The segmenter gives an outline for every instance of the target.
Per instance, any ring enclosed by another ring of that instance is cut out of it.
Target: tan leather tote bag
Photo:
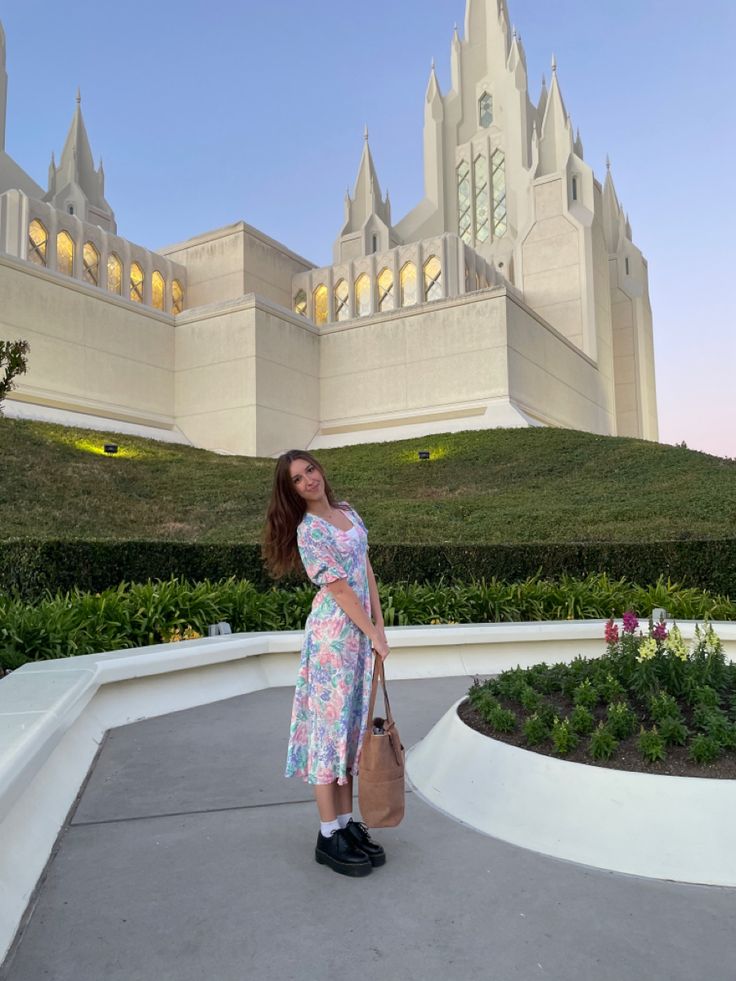
[[[405,805],[404,750],[391,710],[386,686],[383,659],[375,654],[375,659],[367,729],[361,751],[359,766],[359,804],[363,822],[370,828],[395,827],[403,820]],[[382,685],[386,718],[374,717],[376,697],[379,681]]]

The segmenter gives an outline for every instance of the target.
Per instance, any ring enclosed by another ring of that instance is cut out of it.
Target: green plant
[[[659,732],[666,745],[685,745],[689,734],[689,731],[682,719],[667,715],[662,717],[658,724]]]
[[[493,730],[500,734],[508,733],[514,730],[517,725],[517,718],[514,712],[497,704],[490,707],[484,713],[485,720]]]
[[[604,677],[598,681],[597,686],[600,697],[606,705],[621,700],[625,697],[626,692],[624,687],[619,680],[608,670]]]
[[[523,734],[528,745],[532,746],[539,745],[547,741],[550,735],[550,727],[548,723],[536,713],[534,713],[526,719],[522,726]]]
[[[597,728],[592,732],[589,743],[589,751],[592,758],[596,760],[609,760],[614,754],[618,746],[619,741],[615,737],[608,726],[601,721]]]
[[[620,740],[625,739],[632,735],[635,731],[638,720],[636,715],[630,706],[626,701],[620,701],[609,705],[607,713],[607,724],[615,738]]]
[[[599,699],[599,695],[597,690],[590,679],[586,678],[583,682],[576,686],[572,694],[574,704],[578,706],[583,706],[587,708],[594,708],[598,703]]]
[[[567,755],[578,746],[578,737],[573,730],[568,719],[562,720],[557,716],[552,724],[551,736],[554,753],[561,756]]]
[[[588,735],[595,727],[595,719],[591,711],[585,705],[579,704],[575,706],[569,717],[570,726],[575,733],[580,736]]]
[[[700,765],[708,765],[714,763],[721,755],[723,751],[718,741],[711,736],[702,733],[698,733],[692,738],[689,748],[689,755],[692,761]]]
[[[709,685],[698,685],[693,687],[689,698],[691,705],[695,708],[718,708],[719,704],[719,696],[717,691]]]
[[[665,748],[665,740],[655,726],[651,730],[647,730],[642,727],[637,742],[637,747],[640,754],[645,760],[652,763],[664,760],[666,755]]]
[[[698,730],[715,740],[724,749],[731,749],[736,748],[736,727],[729,719],[726,713],[722,709],[708,707],[700,704],[693,713],[693,723]]]
[[[650,697],[649,702],[649,713],[651,718],[654,723],[660,725],[664,719],[670,719],[679,720],[682,716],[677,700],[668,692],[660,691]]]
[[[519,700],[521,705],[526,712],[533,712],[537,709],[541,702],[541,695],[529,685],[526,685],[521,691]]]
[[[2,404],[6,396],[14,387],[14,378],[27,372],[27,356],[30,350],[29,342],[23,340],[11,341],[0,340],[0,416],[2,412]]]

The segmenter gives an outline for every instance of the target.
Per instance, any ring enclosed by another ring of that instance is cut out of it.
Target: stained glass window
[[[39,220],[35,219],[30,222],[28,232],[28,259],[34,263],[45,267],[47,263],[48,237],[48,231]]]
[[[109,255],[107,263],[107,289],[111,292],[120,295],[122,294],[122,264],[118,256],[113,253]]]
[[[393,273],[388,267],[382,269],[377,278],[378,292],[378,307],[379,311],[393,310],[395,306],[394,284]]]
[[[425,263],[423,268],[424,274],[424,297],[425,301],[431,301],[442,298],[441,273],[441,264],[437,256],[431,256]]]
[[[314,322],[318,325],[326,324],[328,319],[328,292],[327,288],[324,284],[320,284],[314,289],[313,296]]]
[[[294,311],[305,318],[307,315],[307,297],[306,292],[301,288],[297,293],[294,300]]]
[[[400,272],[400,295],[402,307],[417,304],[417,273],[415,264],[412,262],[407,262],[402,268]]]
[[[136,262],[132,262],[130,269],[129,298],[134,302],[143,303],[144,291],[144,273],[142,267]]]
[[[467,161],[463,160],[458,165],[456,169],[457,179],[458,230],[459,237],[468,244],[472,244],[471,225],[471,204],[470,171]]]
[[[184,293],[182,285],[178,280],[174,279],[172,282],[172,314],[179,314],[183,312],[184,308]]]
[[[368,275],[364,273],[355,280],[355,303],[357,316],[362,317],[370,314],[370,279]]]
[[[349,287],[346,280],[341,279],[334,288],[335,320],[342,321],[349,319]]]
[[[165,310],[165,280],[162,274],[158,271],[153,271],[151,283],[152,291],[152,303],[153,307],[161,311]]]
[[[490,233],[489,197],[488,178],[488,168],[485,154],[478,154],[474,159],[473,165],[475,192],[475,237],[477,242],[482,243],[488,240]]]
[[[479,120],[480,126],[486,128],[492,125],[493,119],[493,103],[492,96],[488,93],[484,91],[479,100]]]
[[[62,273],[69,276],[73,276],[74,256],[74,243],[72,238],[68,232],[61,230],[57,236],[57,270]]]
[[[493,238],[501,237],[506,233],[507,225],[506,191],[505,178],[504,155],[501,150],[494,150],[492,157],[493,212]]]
[[[94,244],[90,242],[86,242],[83,247],[83,278],[89,283],[96,286],[99,285],[99,276],[100,254]]]

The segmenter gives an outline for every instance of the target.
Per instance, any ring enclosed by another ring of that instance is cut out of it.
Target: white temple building
[[[183,441],[218,451],[253,455],[501,426],[558,426],[605,434],[658,439],[652,327],[647,265],[618,199],[609,165],[602,185],[584,158],[582,143],[565,108],[555,64],[535,103],[529,97],[526,60],[520,37],[510,28],[506,0],[467,0],[463,37],[456,28],[451,44],[451,89],[442,94],[433,64],[424,98],[424,197],[395,223],[365,136],[358,173],[335,244],[332,265],[319,268],[242,220],[154,253],[119,236],[113,210],[107,200],[102,162],[95,166],[79,98],[58,165],[53,154],[45,191],[7,153],[4,145],[7,99],[6,38],[0,24],[0,338],[30,341],[29,369],[4,405],[7,415],[41,418]]]

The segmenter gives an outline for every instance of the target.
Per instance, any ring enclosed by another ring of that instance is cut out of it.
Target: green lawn
[[[486,543],[661,540],[736,537],[736,462],[674,447],[558,429],[519,429],[472,432],[326,450],[317,453],[338,495],[353,502],[369,525],[372,541],[389,543]],[[29,421],[0,419],[0,538],[158,539],[209,542],[256,542],[259,537],[275,464],[272,459],[222,456],[192,448]],[[113,439],[128,456],[107,458],[94,451]],[[417,460],[418,449],[430,449],[431,461]]]

